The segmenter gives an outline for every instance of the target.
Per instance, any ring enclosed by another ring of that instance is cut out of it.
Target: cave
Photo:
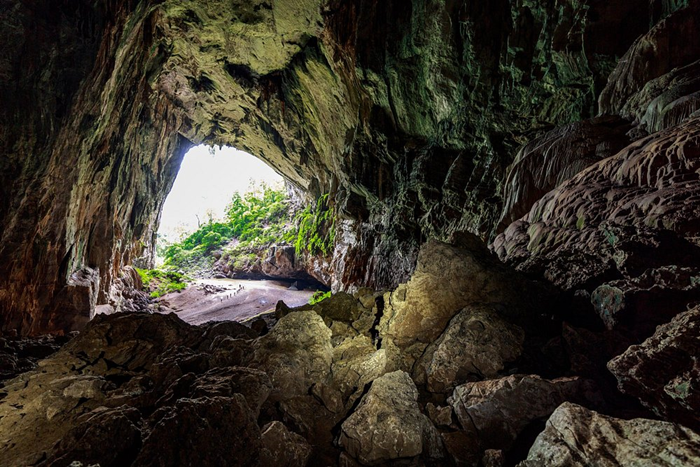
[[[4,39],[0,73],[0,460],[14,466],[327,465],[459,466],[700,465],[700,78],[700,3],[694,0],[250,0],[0,0],[0,30]],[[185,153],[198,144],[235,147],[259,157],[281,175],[304,205],[323,203],[333,222],[332,249],[304,257],[313,276],[332,290],[331,298],[294,308],[279,302],[264,324],[221,322],[192,325],[148,307],[135,266],[152,264],[160,215]]]

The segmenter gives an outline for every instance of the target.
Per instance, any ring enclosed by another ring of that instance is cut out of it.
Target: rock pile
[[[560,455],[578,459],[617,458],[630,461],[658,458],[660,446],[674,437],[671,456],[700,457],[699,437],[690,429],[696,412],[694,367],[659,374],[655,385],[638,379],[637,365],[654,364],[655,355],[676,355],[679,360],[694,352],[697,309],[680,316],[641,347],[633,347],[610,364],[623,389],[659,414],[687,425],[641,419],[629,422],[593,413],[610,409],[598,382],[575,374],[574,365],[539,367],[534,344],[564,340],[560,326],[533,326],[539,319],[530,303],[516,300],[519,290],[528,289],[533,302],[553,307],[546,315],[549,320],[559,315],[551,289],[499,264],[475,238],[463,235],[450,244],[429,241],[421,251],[419,268],[411,281],[384,295],[363,288],[354,295],[339,293],[313,306],[291,309],[279,304],[276,325],[263,336],[236,322],[190,326],[172,315],[138,313],[97,316],[82,333],[34,369],[7,382],[0,395],[0,454],[7,465],[70,466],[72,462],[99,466],[338,465],[502,465],[522,461],[525,467]],[[562,454],[570,445],[555,429],[560,423],[571,423],[587,434],[593,447]],[[631,423],[635,428],[618,440],[609,437],[606,431]],[[566,421],[577,410],[603,428],[595,431],[579,420]],[[632,447],[638,435],[648,441],[643,447]],[[622,453],[614,450],[615,442],[630,447]],[[645,413],[643,407],[630,403],[628,410]],[[540,375],[559,371],[550,379]],[[525,322],[528,313],[533,313],[530,325]],[[455,268],[463,272],[453,281]]]

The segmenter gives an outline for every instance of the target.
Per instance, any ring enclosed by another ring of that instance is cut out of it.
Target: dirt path
[[[168,294],[157,300],[165,313],[174,312],[182,319],[188,323],[196,325],[211,321],[244,321],[261,313],[274,309],[277,302],[282,299],[289,307],[299,306],[308,302],[314,291],[310,290],[297,291],[288,289],[289,285],[274,281],[254,281],[223,279],[198,280],[182,292]],[[224,290],[209,294],[205,289],[206,285],[222,288]]]

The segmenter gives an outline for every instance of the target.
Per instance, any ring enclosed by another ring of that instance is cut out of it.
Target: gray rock
[[[263,466],[296,467],[305,467],[308,463],[310,457],[312,453],[312,449],[308,442],[301,436],[288,430],[284,424],[278,421],[273,421],[262,428],[262,447],[259,464]]]
[[[660,416],[686,425],[695,429],[700,429],[700,306],[678,315],[669,323],[658,327],[655,334],[640,345],[632,346],[623,353],[609,362],[607,366],[617,379],[620,391],[636,398]]]
[[[498,449],[507,450],[527,426],[534,421],[546,419],[563,401],[592,399],[598,396],[590,382],[576,377],[547,380],[535,375],[515,375],[504,378],[465,384],[457,387],[449,400],[460,424],[466,432],[474,435],[471,440],[475,451],[479,449]]]
[[[356,410],[342,425],[341,430],[340,443],[350,455],[364,465],[374,465],[400,458],[412,458],[428,452],[429,447],[434,441],[430,439],[432,434],[436,434],[435,429],[424,414],[420,412],[417,402],[418,392],[408,374],[402,371],[396,371],[376,379]]]
[[[495,378],[505,368],[506,364],[515,361],[521,354],[523,350],[524,333],[521,328],[503,319],[489,306],[471,306],[465,308],[451,320],[447,328],[437,341],[429,346],[416,366],[414,377],[417,381],[426,382],[428,390],[435,393],[449,393],[457,386],[469,380],[470,375],[476,379]]]
[[[539,435],[526,458],[518,467],[537,467],[545,465],[551,467],[581,467],[594,465],[598,467],[637,466],[683,466],[700,465],[700,435],[685,427],[667,422],[643,419],[622,420],[602,415],[568,402],[561,405],[551,416],[547,422],[545,430]]]
[[[315,311],[299,311],[284,316],[268,334],[254,341],[251,355],[247,356],[246,363],[267,373],[273,385],[271,397],[274,401],[299,395],[306,395],[313,384],[324,381],[329,377],[332,360],[331,331],[324,323],[321,317]]]

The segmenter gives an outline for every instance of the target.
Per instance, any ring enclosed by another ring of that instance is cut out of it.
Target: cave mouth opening
[[[184,155],[176,178],[162,208],[157,236],[157,264],[162,266],[164,258],[162,254],[167,247],[174,243],[181,242],[206,225],[226,221],[228,209],[236,193],[243,197],[249,193],[260,193],[269,188],[279,192],[285,189],[283,178],[264,161],[250,154],[229,146],[217,146],[199,145],[193,147]]]
[[[200,145],[192,148],[184,155],[175,181],[163,205],[156,241],[156,267],[161,270],[180,273],[191,279],[225,279],[248,280],[273,279],[283,284],[300,288],[325,288],[322,284],[302,271],[295,269],[294,247],[298,233],[297,218],[302,206],[290,186],[281,175],[260,158],[232,147]]]

